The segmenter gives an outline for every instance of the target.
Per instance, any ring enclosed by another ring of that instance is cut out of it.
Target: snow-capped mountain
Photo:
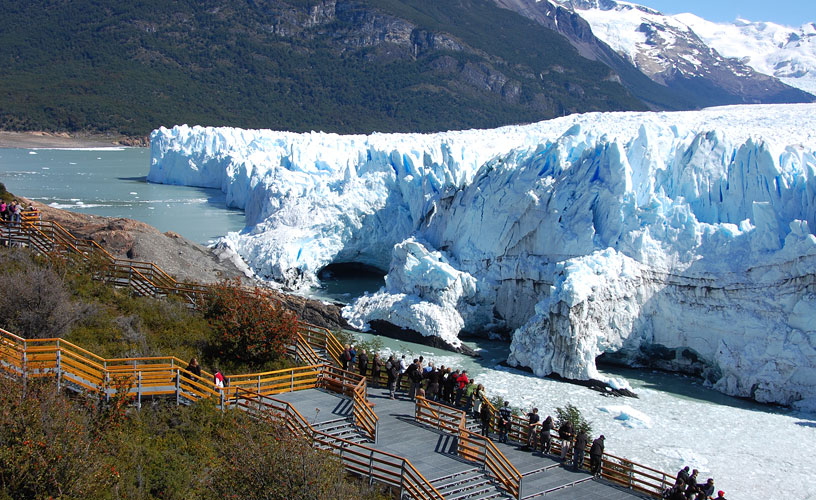
[[[739,19],[732,23],[715,23],[701,18],[693,14],[686,13],[672,16],[677,20],[688,26],[708,45],[725,57],[737,59],[761,73],[774,76],[787,84],[816,94],[816,23],[811,22],[795,28],[768,22],[755,22]]]
[[[610,0],[553,0],[558,4],[577,13],[588,22],[594,35],[602,40],[651,79],[670,88],[695,96],[699,105],[706,106],[712,103],[812,102],[815,97],[784,84],[777,79],[757,71],[742,60],[723,55],[709,45],[680,17],[667,16],[653,9],[629,2]],[[500,5],[509,3],[546,4],[546,0],[496,0]]]
[[[816,401],[816,236],[816,104],[723,107],[675,113],[589,113],[522,126],[429,134],[380,134],[348,136],[181,126],[153,131],[149,181],[222,188],[230,204],[246,209],[248,228],[223,239],[260,275],[293,286],[315,283],[317,272],[331,263],[360,263],[388,271],[384,287],[346,307],[343,315],[357,326],[381,319],[457,346],[459,331],[514,330],[509,363],[531,367],[538,376],[554,372],[575,379],[602,378],[595,366],[597,356],[703,375],[719,391],[767,402]]]

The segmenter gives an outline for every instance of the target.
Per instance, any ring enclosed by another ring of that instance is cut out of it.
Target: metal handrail
[[[368,477],[371,482],[375,480],[397,488],[417,500],[445,500],[441,494],[411,463],[408,459],[361,444],[346,440],[314,429],[310,423],[288,402],[267,397],[244,390],[235,393],[234,403],[253,411],[266,411],[277,419],[284,415],[287,427],[311,441],[313,446],[323,446],[340,456],[345,468],[353,473]],[[243,400],[243,404],[238,401]]]

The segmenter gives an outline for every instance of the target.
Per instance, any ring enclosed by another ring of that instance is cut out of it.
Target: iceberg
[[[180,126],[153,131],[149,181],[221,188],[229,204],[246,210],[247,228],[225,236],[218,244],[240,255],[257,275],[293,289],[315,285],[317,273],[328,264],[359,263],[387,271],[385,287],[346,306],[343,316],[360,328],[377,319],[439,339],[453,347],[460,345],[459,332],[512,332],[510,365],[528,367],[539,377],[552,373],[579,380],[596,379],[618,386],[626,381],[606,380],[596,368],[596,359],[696,374],[723,393],[786,405],[816,397],[816,236],[816,105],[724,106],[694,112],[651,113],[588,113],[522,126],[428,134],[344,135]]]

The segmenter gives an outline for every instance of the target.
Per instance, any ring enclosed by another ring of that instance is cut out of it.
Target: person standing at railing
[[[224,388],[225,379],[221,372],[217,369],[214,375],[214,384],[216,388],[220,390]]]
[[[383,367],[383,363],[379,355],[379,353],[375,353],[374,357],[372,361],[371,377],[372,387],[379,387],[379,380],[381,371]]]
[[[698,477],[698,469],[693,469],[691,474],[686,484],[686,498],[691,499],[698,491],[697,477]]]
[[[685,500],[685,482],[681,479],[677,479],[675,485],[663,492],[662,497],[668,500]]]
[[[433,401],[437,401],[439,399],[440,381],[440,377],[441,375],[440,370],[431,364],[431,370],[425,374],[425,376],[428,382],[427,385],[427,397]]]
[[[499,441],[502,443],[507,443],[510,426],[512,411],[509,405],[509,401],[504,401],[504,405],[499,409]]]
[[[690,467],[688,466],[684,466],[678,473],[676,477],[676,481],[675,484],[679,483],[681,480],[684,484],[688,481],[690,473]]]
[[[368,371],[368,357],[365,350],[361,348],[358,358],[358,367],[360,375],[365,376]]]
[[[581,430],[577,435],[575,443],[575,447],[573,459],[573,467],[576,471],[582,469],[587,444],[588,442],[588,436],[585,430]]]
[[[478,386],[477,385],[474,380],[470,380],[466,385],[464,394],[465,396],[465,409],[464,407],[465,414],[469,414],[471,410],[475,393]]]
[[[575,432],[573,424],[569,421],[565,421],[559,428],[559,437],[561,441],[561,460],[566,464],[572,445],[572,440]]]
[[[480,414],[481,414],[480,410],[483,403],[482,403],[486,396],[484,387],[482,384],[478,384],[474,393],[473,400],[474,418],[479,418]]]
[[[602,470],[602,458],[605,446],[605,439],[604,435],[601,435],[594,440],[590,450],[590,461],[591,473],[596,477],[600,477]]]
[[[482,433],[483,436],[487,437],[489,436],[490,420],[490,412],[489,408],[487,404],[481,405],[479,414],[480,418]]]
[[[542,424],[540,432],[540,443],[541,449],[544,454],[549,454],[551,449],[551,445],[552,439],[551,433],[554,427],[553,420],[552,416],[548,416]]]
[[[38,223],[40,219],[40,214],[38,210],[34,207],[33,203],[29,203],[27,210],[26,210],[31,217],[32,224],[33,223]]]
[[[197,358],[193,357],[188,364],[187,371],[199,377],[201,376],[201,368],[197,362]],[[191,378],[189,374],[185,374],[185,378]]]
[[[527,414],[528,420],[528,426],[527,430],[528,432],[527,439],[526,448],[534,450],[536,449],[538,430],[539,425],[540,417],[538,413],[538,408],[533,408],[531,412]]]
[[[396,386],[397,390],[401,390],[402,386],[402,381],[403,377],[408,369],[409,366],[405,355],[402,355],[399,361],[399,374],[396,381]]]
[[[350,351],[352,347],[348,344],[344,346],[344,350],[340,355],[340,359],[342,366],[343,370],[348,371],[349,367],[349,363],[351,362],[352,358]]]
[[[20,205],[16,199],[12,201],[12,204],[8,208],[11,219],[12,224],[19,224],[22,222],[22,218],[21,213],[22,209]]]
[[[353,345],[349,345],[349,352],[350,356],[349,365],[347,369],[350,371],[353,371],[357,364],[357,351]]]
[[[449,405],[453,405],[454,396],[457,382],[456,381],[459,375],[458,368],[452,371],[449,367],[446,371],[447,374],[444,380],[444,384],[443,385],[444,389],[443,402]]]
[[[694,500],[705,500],[713,498],[714,488],[714,482],[713,478],[708,478],[706,483],[702,485],[698,486],[698,493]]]
[[[455,407],[460,407],[463,394],[464,394],[465,388],[469,382],[466,370],[462,370],[458,376],[456,380],[457,386],[454,404]]]
[[[4,200],[0,200],[0,217],[3,221],[7,221],[8,220],[8,216],[7,205],[5,201]]]
[[[422,387],[423,375],[421,366],[419,360],[415,359],[413,364],[408,368],[407,372],[409,379],[411,383],[410,387],[409,396],[411,400],[414,400],[418,391]]]
[[[388,388],[390,393],[390,398],[395,399],[396,384],[400,373],[400,369],[399,365],[392,354],[387,361],[385,366],[386,368],[388,384]]]
[[[726,500],[724,491],[720,490],[719,492],[718,490],[718,497],[717,497],[713,500]]]

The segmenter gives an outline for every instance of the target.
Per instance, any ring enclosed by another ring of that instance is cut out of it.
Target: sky
[[[634,3],[648,6],[667,14],[674,14],[686,12],[690,12],[710,21],[719,22],[729,22],[739,17],[752,21],[769,21],[785,25],[797,27],[808,22],[816,22],[816,1],[812,0],[665,0],[628,0]]]

